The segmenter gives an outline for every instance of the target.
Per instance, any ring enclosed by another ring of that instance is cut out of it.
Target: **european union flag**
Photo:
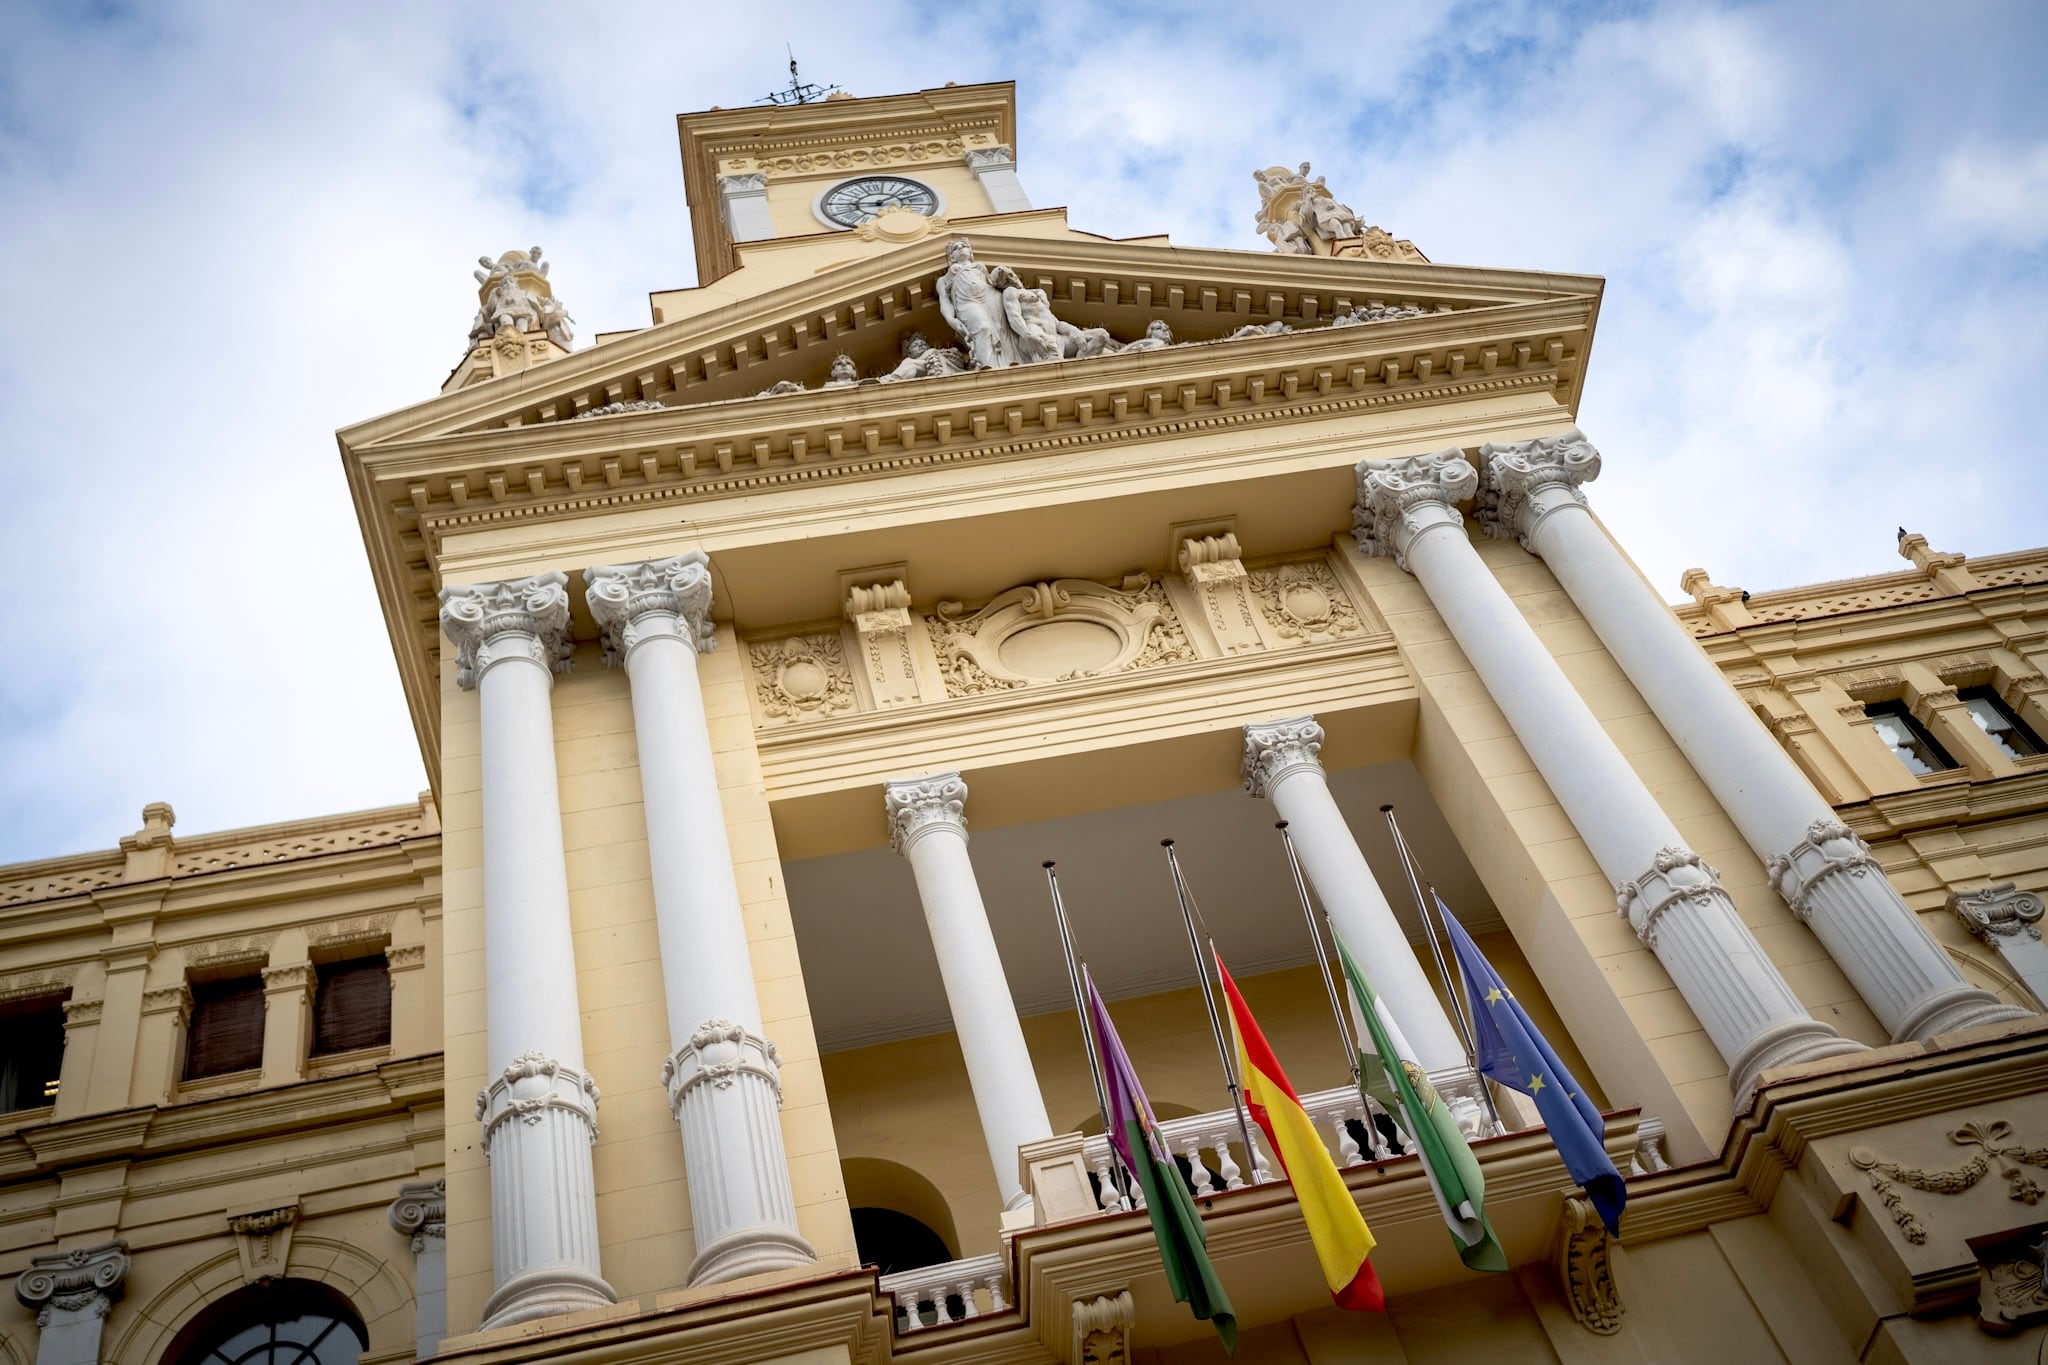
[[[1484,955],[1438,897],[1437,904],[1465,983],[1476,1035],[1477,1067],[1483,1075],[1532,1097],[1571,1176],[1582,1186],[1610,1232],[1619,1235],[1619,1220],[1626,1202],[1626,1183],[1604,1149],[1604,1120]]]

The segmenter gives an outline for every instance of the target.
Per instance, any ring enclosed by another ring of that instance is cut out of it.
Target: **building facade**
[[[2048,1035],[2041,893],[2048,876],[2048,550],[1967,559],[1900,532],[1901,573],[1754,596],[1688,573],[1692,605],[1668,608],[1597,518],[1600,450],[1574,425],[1603,288],[1599,278],[1447,266],[1354,214],[1305,166],[1255,174],[1265,254],[1093,237],[1024,192],[1009,85],[688,114],[678,121],[700,283],[651,295],[652,324],[578,349],[538,249],[484,260],[470,345],[436,398],[341,431],[340,449],[432,788],[413,806],[180,840],[162,804],[116,850],[0,869],[0,1272],[15,1276],[0,1361],[236,1361],[1201,1362],[1222,1348],[1168,1293],[1147,1218],[1117,1193],[1042,868],[1055,863],[1077,939],[1176,1149],[1254,1361],[2034,1359],[2047,1321]],[[1332,1308],[1289,1187],[1237,1133],[1159,841],[1169,837],[1212,932],[1378,1237],[1386,1315]],[[1511,1274],[1461,1267],[1416,1159],[1352,1086],[1275,824],[1284,821],[1316,895],[1473,1142]],[[1420,864],[1603,1110],[1631,1204],[1610,1239],[1524,1101],[1478,1077],[1381,808],[1391,805]]]

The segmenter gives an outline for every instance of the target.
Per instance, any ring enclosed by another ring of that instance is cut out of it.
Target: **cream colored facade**
[[[1616,601],[1650,593],[1574,499],[1588,473],[1572,433],[1603,286],[1598,278],[1441,266],[1376,227],[1269,255],[1097,238],[1024,197],[1008,85],[684,116],[679,125],[702,283],[652,295],[653,325],[581,348],[493,309],[494,282],[541,288],[523,255],[484,283],[478,333],[437,398],[340,432],[342,456],[433,789],[417,806],[178,841],[163,806],[118,851],[0,869],[0,1000],[63,998],[68,1038],[55,1106],[0,1116],[0,1272],[124,1240],[126,1276],[103,1300],[97,1359],[154,1362],[203,1309],[243,1285],[307,1280],[349,1302],[377,1359],[504,1360],[1190,1362],[1221,1358],[1209,1329],[1168,1298],[1144,1215],[1100,1207],[1102,1147],[1038,863],[1056,857],[1080,937],[1152,1098],[1200,1166],[1209,1243],[1245,1329],[1239,1360],[2017,1360],[2041,1349],[2040,1171],[2048,1161],[2039,893],[2048,885],[2048,760],[2013,756],[1968,716],[1964,691],[1987,687],[2034,734],[2048,733],[2048,550],[1965,560],[1903,537],[1909,572],[1750,597],[1692,574],[1676,621],[1726,678],[1695,711],[1676,710],[1614,634]],[[1342,1160],[1347,1078],[1271,824],[1301,801],[1343,819],[1296,825],[1321,896],[1405,936],[1416,960],[1371,967],[1418,983],[1402,1025],[1427,1050],[1436,975],[1376,809],[1394,802],[1430,874],[1609,1117],[1609,1149],[1634,1178],[1622,1238],[1607,1239],[1524,1106],[1476,1146],[1512,1275],[1462,1270],[1413,1158],[1349,1164],[1391,1301],[1385,1317],[1330,1309],[1288,1187],[1246,1178],[1156,843],[1172,834],[1248,999]],[[1177,343],[868,383],[905,363],[908,333],[947,344],[957,241],[1068,325],[1128,344],[1162,321]],[[1759,848],[1755,807],[1718,776],[1727,699],[1738,696],[1812,785],[1792,792],[1869,844],[1823,832]],[[368,946],[389,954],[394,1012],[389,1048],[309,1062],[304,1024],[314,964]],[[262,1067],[215,1081],[178,1081],[192,982],[256,964],[267,985]],[[922,1222],[952,1259],[879,1279],[855,1245],[855,1208]],[[931,198],[842,229],[822,215],[834,188],[867,175],[909,179]],[[1960,764],[1916,778],[1877,734],[1869,708],[1899,702]],[[0,1359],[57,1361],[31,1306],[0,1311]],[[1845,909],[1814,890],[1854,877],[1866,898]],[[864,382],[827,384],[840,355]]]

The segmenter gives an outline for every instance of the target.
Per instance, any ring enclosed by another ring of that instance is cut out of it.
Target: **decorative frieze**
[[[1162,586],[1136,574],[1121,589],[1082,579],[1063,579],[1011,589],[971,613],[959,602],[941,602],[927,621],[949,698],[1101,675],[1192,660],[1196,655]]]
[[[755,680],[756,697],[763,717],[778,723],[824,717],[852,710],[856,703],[853,680],[838,633],[794,636],[748,644],[748,656]]]
[[[1266,625],[1280,640],[1320,643],[1361,633],[1364,629],[1360,616],[1343,591],[1326,561],[1320,559],[1282,564],[1250,573],[1249,588],[1258,599]]]
[[[389,942],[396,914],[387,912],[335,920],[308,927],[308,941],[310,948],[337,954],[380,947]]]
[[[211,971],[232,968],[252,967],[266,961],[276,937],[275,930],[237,936],[233,936],[187,945],[185,955],[187,969]]]
[[[1979,1150],[1959,1167],[1928,1169],[1886,1159],[1873,1149],[1859,1144],[1846,1153],[1852,1166],[1865,1173],[1871,1192],[1905,1241],[1914,1245],[1926,1245],[1930,1234],[1895,1185],[1944,1196],[1960,1195],[1973,1189],[1995,1169],[2005,1182],[2008,1200],[2030,1206],[2037,1205],[2048,1191],[2030,1171],[2048,1170],[2048,1147],[2034,1147],[2015,1141],[2012,1123],[2002,1119],[1966,1123],[1947,1134],[1952,1144]]]
[[[8,1002],[50,995],[59,995],[69,991],[78,969],[74,963],[60,966],[28,970],[0,975],[0,1002]]]

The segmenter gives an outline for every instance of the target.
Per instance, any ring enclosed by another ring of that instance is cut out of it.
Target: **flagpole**
[[[1111,1120],[1102,1063],[1096,1048],[1092,1023],[1083,996],[1080,975],[1070,929],[1057,881],[1055,861],[1047,859],[1043,864],[1055,913],[1067,973],[1080,1027],[1092,1083],[1103,1122],[1105,1138],[1109,1137]],[[1115,1182],[1126,1203],[1131,1204],[1129,1189],[1124,1179],[1118,1178]],[[1120,1162],[1110,1162],[1113,1178],[1122,1175]]]
[[[1282,820],[1274,826],[1281,834],[1297,894],[1311,939],[1354,1087],[1360,1082],[1357,1046],[1344,1013],[1344,1008],[1334,983],[1334,977],[1319,927],[1316,922],[1304,876],[1288,830],[1288,821]]]
[[[1496,1130],[1505,1130],[1492,1100],[1486,1079],[1478,1073],[1475,1033],[1460,1001],[1462,976],[1454,976],[1446,959],[1435,925],[1425,901],[1415,866],[1390,804],[1383,804],[1380,809],[1386,819],[1433,953],[1451,1010],[1476,1080],[1480,1098]]]
[[[1246,1184],[1258,1184],[1259,1153],[1252,1136],[1250,1123],[1242,1103],[1240,1085],[1210,988],[1210,976],[1203,960],[1186,889],[1172,838],[1160,841],[1166,853],[1199,983],[1203,1002],[1210,1024],[1246,1153],[1248,1167]]]

